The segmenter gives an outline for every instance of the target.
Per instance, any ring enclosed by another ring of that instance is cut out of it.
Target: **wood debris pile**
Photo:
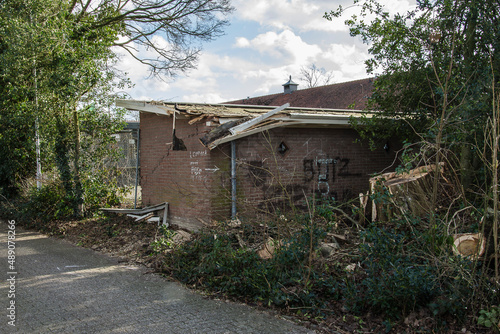
[[[373,221],[385,221],[393,215],[400,213],[410,213],[418,217],[425,217],[430,214],[433,209],[438,210],[443,207],[446,202],[453,200],[456,192],[451,182],[445,177],[444,168],[444,163],[441,163],[437,169],[435,164],[418,167],[407,172],[401,173],[392,172],[383,174],[370,179],[370,193],[373,198],[387,195],[386,200],[376,200],[372,201],[371,217]],[[432,203],[432,198],[435,176],[438,177],[437,203]]]
[[[157,223],[158,225],[162,224],[167,227],[168,227],[167,217],[168,213],[168,202],[140,209],[101,208],[100,211],[121,214],[126,214],[128,218],[133,218],[135,222],[139,222],[146,221],[150,223]]]
[[[440,163],[438,168],[433,164],[418,167],[404,173],[386,173],[370,179],[370,193],[360,195],[361,206],[365,214],[371,197],[371,221],[389,221],[393,216],[403,214],[410,214],[415,217],[426,219],[430,214],[434,214],[449,206],[458,195],[452,183],[447,179],[444,169],[444,163]],[[454,254],[473,259],[481,257],[485,252],[485,239],[481,233],[464,233],[460,234],[452,234],[454,242],[452,248]],[[437,195],[433,204],[434,181],[437,176]]]

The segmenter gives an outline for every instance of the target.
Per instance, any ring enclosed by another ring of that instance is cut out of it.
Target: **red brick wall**
[[[304,195],[317,198],[334,198],[339,201],[349,200],[368,190],[369,174],[381,171],[394,161],[394,150],[387,152],[381,147],[374,151],[353,142],[358,138],[355,130],[347,129],[282,128],[236,140],[238,213],[243,216],[253,215],[276,210],[287,211],[291,206],[304,207]],[[176,134],[185,144],[187,151],[174,151],[172,145],[172,117],[141,112],[141,180],[143,205],[169,202],[169,217],[171,222],[188,227],[198,227],[202,225],[200,219],[206,222],[230,218],[231,211],[230,143],[223,144],[211,151],[204,147],[198,140],[208,129],[203,122],[191,125],[185,120],[176,119]],[[283,141],[288,149],[283,155],[278,152],[278,146]]]
[[[264,133],[237,140],[239,213],[243,215],[258,212],[290,211],[291,206],[306,209],[304,197],[331,199],[341,202],[356,198],[360,192],[366,192],[369,188],[369,175],[386,169],[394,160],[394,150],[385,151],[383,147],[371,152],[366,144],[362,145],[354,142],[359,138],[355,130],[347,129],[280,128]],[[278,153],[278,147],[283,142],[288,149],[284,154]]]
[[[142,200],[144,205],[150,205],[169,201],[169,218],[172,223],[194,228],[202,225],[199,219],[207,221],[210,219],[210,200],[212,177],[214,173],[210,168],[210,152],[198,140],[206,130],[204,123],[189,125],[186,120],[176,119],[176,136],[181,139],[186,147],[186,151],[173,151],[172,117],[147,113],[141,113],[140,136],[140,152],[141,174]]]

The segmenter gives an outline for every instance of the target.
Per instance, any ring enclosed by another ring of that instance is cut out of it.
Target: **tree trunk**
[[[55,144],[55,149],[56,161],[57,167],[59,171],[61,181],[66,192],[66,197],[70,198],[72,197],[73,189],[70,166],[69,163],[69,158],[68,154],[69,150],[67,130],[67,126],[61,120],[60,116],[56,116],[56,126],[57,132]]]
[[[80,171],[80,131],[78,115],[77,110],[75,105],[73,108],[74,144],[75,142],[74,153],[74,161],[73,161],[75,173],[74,174],[75,195],[74,214],[77,217],[81,217],[83,214],[83,191],[81,182]]]
[[[471,162],[472,156],[470,148],[470,144],[463,144],[461,150],[460,158],[461,182],[464,191],[468,189],[472,183],[473,175],[474,171],[473,171]]]
[[[440,162],[438,171],[436,164],[418,167],[404,174],[389,173],[370,179],[371,189],[372,194],[380,194],[376,197],[386,197],[383,193],[385,191],[388,198],[384,201],[373,201],[372,206],[372,220],[384,221],[394,214],[396,208],[403,213],[410,213],[416,216],[424,217],[432,213],[441,206],[444,202],[453,197],[453,189],[451,184],[443,175],[442,170],[445,164]],[[436,194],[434,194],[435,182],[436,177],[438,178]],[[433,203],[434,197],[439,198]]]

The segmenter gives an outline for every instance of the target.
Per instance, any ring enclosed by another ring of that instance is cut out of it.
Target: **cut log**
[[[359,194],[360,204],[360,210],[359,224],[362,225],[364,224],[366,216],[366,210],[368,203],[369,197],[369,193],[365,194],[361,193]]]
[[[410,212],[419,217],[423,217],[431,211],[431,206],[430,195],[432,192],[432,180],[430,172],[420,172],[420,173],[398,177],[384,183],[392,197],[392,201],[404,212]]]
[[[275,251],[276,248],[281,246],[281,242],[275,242],[273,238],[269,237],[262,247],[257,253],[261,259],[269,259],[273,258]]]
[[[387,203],[385,203],[381,200],[379,200],[378,197],[382,198],[382,196],[386,191],[384,187],[384,183],[385,181],[395,177],[396,173],[392,172],[393,173],[388,173],[382,174],[378,176],[370,178],[369,182],[370,184],[370,194],[374,195],[378,194],[381,196],[374,196],[378,199],[372,200],[372,209],[371,211],[372,221],[383,221],[387,220],[386,213],[388,209]]]
[[[319,251],[322,257],[327,258],[331,257],[340,247],[338,243],[334,242],[332,243],[320,243],[318,246]]]
[[[454,254],[473,259],[473,260],[484,255],[485,251],[485,242],[484,238],[481,233],[468,233],[464,234],[459,234],[453,235],[454,241],[453,246],[453,250]]]

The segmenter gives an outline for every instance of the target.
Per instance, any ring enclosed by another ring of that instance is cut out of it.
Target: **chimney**
[[[289,80],[289,81],[284,84],[283,83],[284,89],[284,94],[288,94],[292,93],[292,92],[297,90],[298,84],[292,81],[291,74]]]

